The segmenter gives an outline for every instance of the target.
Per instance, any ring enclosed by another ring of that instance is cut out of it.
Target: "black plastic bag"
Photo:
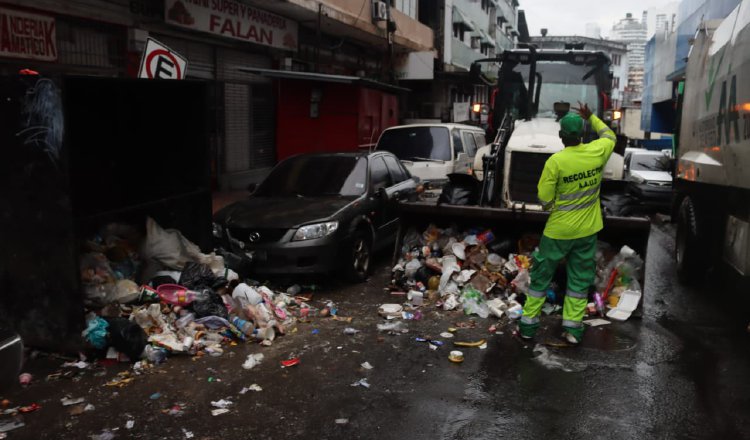
[[[217,294],[209,289],[205,289],[203,292],[207,299],[196,299],[191,305],[197,319],[208,316],[218,316],[227,319],[228,317],[228,311],[220,295]]]
[[[438,200],[438,204],[457,205],[463,206],[470,205],[476,205],[478,201],[477,181],[471,176],[458,174],[449,174],[450,181],[444,186]]]
[[[216,289],[226,286],[227,282],[226,278],[215,276],[209,265],[191,262],[187,262],[181,274],[178,284],[193,290]]]
[[[125,354],[133,361],[138,360],[143,352],[147,343],[147,335],[137,323],[123,318],[107,318],[110,345],[119,351]]]

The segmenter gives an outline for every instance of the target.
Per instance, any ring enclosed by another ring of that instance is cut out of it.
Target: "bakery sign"
[[[296,51],[298,42],[298,27],[297,23],[278,15],[232,0],[165,0],[165,21],[171,24],[195,30],[230,38],[285,50]]]
[[[54,17],[23,12],[4,8],[0,8],[0,56],[48,61],[55,61],[57,57],[55,22]]]

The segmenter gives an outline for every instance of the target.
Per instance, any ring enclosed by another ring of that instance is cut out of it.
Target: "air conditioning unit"
[[[374,21],[388,21],[388,7],[385,1],[373,0],[372,3],[372,15]]]

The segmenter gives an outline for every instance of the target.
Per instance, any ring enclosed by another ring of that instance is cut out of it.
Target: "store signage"
[[[165,0],[165,21],[171,24],[195,30],[280,49],[296,51],[298,43],[298,26],[296,22],[266,11],[232,0]]]
[[[453,122],[464,122],[469,120],[471,118],[469,117],[470,103],[468,102],[453,102]]]
[[[56,61],[57,55],[55,18],[47,16],[22,12],[10,9],[0,8],[0,56],[48,61]]]
[[[176,52],[152,38],[148,38],[143,54],[139,74],[139,78],[155,79],[184,79],[186,74],[187,64],[187,60]]]

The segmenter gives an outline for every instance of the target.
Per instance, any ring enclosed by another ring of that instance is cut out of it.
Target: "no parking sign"
[[[154,39],[148,38],[142,58],[139,73],[139,78],[158,79],[184,79],[186,74],[187,64],[187,60],[176,52]]]

